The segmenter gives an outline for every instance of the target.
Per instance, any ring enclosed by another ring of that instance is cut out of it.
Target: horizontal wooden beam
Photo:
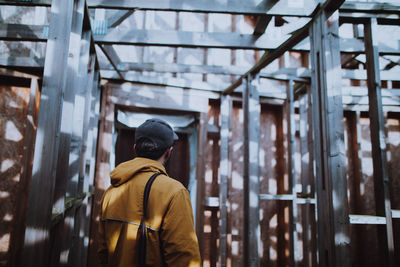
[[[124,80],[122,81],[135,82],[133,83],[148,84],[159,85],[172,87],[187,88],[200,90],[204,91],[208,91],[221,92],[221,86],[201,81],[195,81],[187,79],[175,78],[164,77],[156,76],[147,76],[137,73],[130,72],[126,72],[124,75]],[[114,71],[108,71],[104,70],[100,72],[102,79],[117,80],[121,80],[118,74]]]
[[[349,215],[350,223],[353,224],[386,224],[386,218],[384,217],[379,216],[363,215],[357,215],[351,214]]]
[[[297,16],[310,16],[317,5],[319,1],[311,0],[295,1],[287,0],[273,1],[275,0],[250,1],[244,1],[236,0],[224,1],[204,0],[200,1],[196,0],[171,0],[167,1],[157,0],[88,0],[89,7],[94,8],[105,8],[128,9],[148,10],[171,11],[199,12],[206,13],[220,13],[243,14],[263,14],[274,15]]]
[[[310,51],[309,39],[304,40],[308,33],[305,26],[291,35],[284,35],[280,38],[275,39],[266,34],[259,36],[254,36],[253,34],[221,33],[194,32],[180,31],[142,30],[127,30],[116,28],[111,31],[106,35],[98,35],[94,36],[95,42],[102,45],[110,45],[114,44],[119,45],[158,46],[181,47],[195,48],[199,47],[208,48],[239,49],[268,50],[272,53],[268,53],[268,60],[260,60],[250,72],[253,74],[259,72],[263,67],[267,65],[286,51]],[[0,24],[0,40],[9,41],[28,41],[43,42],[47,41],[47,32],[48,26],[38,25],[4,24]],[[353,38],[340,38],[340,44],[341,52],[352,53],[364,53],[364,45],[361,40]],[[393,39],[388,42],[383,40],[379,42],[379,53],[382,55],[400,55],[400,40]]]
[[[305,16],[310,17],[312,13],[319,1],[313,0],[298,1],[288,0],[273,1],[271,0],[263,1],[259,4],[254,1],[250,1],[242,2],[238,0],[230,1],[224,1],[202,0],[204,1],[188,0],[184,1],[180,0],[172,0],[168,1],[156,0],[87,0],[89,8],[99,8],[129,10],[148,10],[171,11],[176,11],[214,13],[249,14],[291,16]],[[400,9],[399,5],[394,3],[367,2],[351,1],[347,1],[341,5],[339,10],[348,13],[354,12],[377,13],[390,13],[397,14]],[[0,5],[38,6],[51,6],[52,0],[34,0],[28,1],[14,0],[0,0]]]
[[[271,50],[276,48],[282,42],[282,38],[272,38],[266,35],[256,36],[252,34],[226,33],[216,32],[211,33],[205,32],[174,31],[154,30],[129,30],[116,28],[105,35],[96,35],[95,38],[96,43],[101,44],[135,45],[142,46],[160,46],[179,47],[198,48],[196,47],[211,48],[240,49],[254,49]]]
[[[175,87],[154,85],[146,85],[134,83],[107,83],[107,85],[111,90],[111,95],[109,99],[112,103],[124,106],[132,106],[140,108],[152,108],[189,111],[194,112],[208,112],[208,103],[209,99],[218,99],[220,95],[216,93],[208,91],[189,90]]]

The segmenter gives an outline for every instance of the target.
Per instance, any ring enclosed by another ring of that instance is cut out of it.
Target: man
[[[98,250],[102,266],[124,267],[133,266],[138,266],[138,249],[137,240],[138,230],[143,214],[143,199],[146,183],[153,174],[159,173],[151,187],[148,202],[146,225],[147,233],[146,266],[200,266],[201,263],[197,238],[194,230],[192,210],[188,191],[180,182],[168,177],[164,166],[170,157],[173,147],[173,142],[179,138],[167,123],[158,119],[149,119],[137,128],[135,136],[135,144],[134,148],[138,157],[117,166],[111,173],[111,185],[104,194],[101,205],[101,221],[99,227],[100,240]]]

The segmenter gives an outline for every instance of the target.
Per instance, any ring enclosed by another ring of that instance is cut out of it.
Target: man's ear
[[[136,154],[136,144],[134,144],[133,149],[134,154]]]

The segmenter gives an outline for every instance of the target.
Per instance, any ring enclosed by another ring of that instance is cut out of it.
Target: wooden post
[[[231,162],[229,156],[229,141],[231,138],[231,124],[232,102],[229,95],[227,96],[222,96],[221,103],[221,120],[220,143],[221,141],[220,150],[220,187],[219,198],[220,212],[219,235],[219,266],[224,267],[226,266],[227,250],[227,218],[228,196],[228,180],[230,176],[231,166]]]
[[[307,86],[307,91],[305,95],[299,98],[300,120],[300,139],[301,161],[301,177],[302,189],[301,196],[309,198],[314,198],[315,196],[314,190],[313,167],[313,148],[312,125],[312,114],[311,97],[310,86]],[[304,266],[317,266],[316,262],[315,231],[315,205],[307,203],[302,206],[303,245],[303,262]]]
[[[260,266],[259,255],[260,230],[259,219],[259,133],[260,111],[260,107],[258,91],[258,87],[252,84],[252,77],[248,76],[246,80],[246,84],[243,89],[243,99],[244,131],[243,136],[244,140],[243,163],[243,191],[244,199],[243,238],[243,262],[244,266]],[[255,81],[258,86],[258,77]]]
[[[38,127],[34,154],[34,158],[31,183],[30,188],[26,225],[24,249],[22,257],[22,266],[47,266],[49,257],[49,236],[51,221],[53,196],[58,157],[60,135],[61,115],[63,104],[63,95],[66,89],[67,65],[71,28],[73,13],[73,1],[53,0],[51,8],[51,12],[49,34],[46,51],[46,57],[44,69],[44,75],[38,122]]]
[[[112,88],[106,84],[102,89],[101,99],[99,127],[98,138],[98,142],[96,154],[96,158],[94,188],[94,192],[92,198],[91,225],[90,230],[90,236],[91,238],[89,246],[89,257],[88,266],[98,266],[97,245],[97,238],[101,199],[104,192],[107,188],[109,183],[110,163],[110,156],[112,145],[112,129],[114,122],[114,112],[115,104],[111,102],[110,97]]]
[[[295,166],[295,162],[294,158],[295,154],[295,129],[294,106],[294,99],[293,84],[293,80],[289,80],[287,88],[286,113],[287,123],[287,142],[288,146],[287,155],[287,169],[289,185],[290,194],[292,194],[293,198],[289,212],[289,230],[290,236],[289,240],[290,254],[290,266],[297,266],[298,259],[296,251],[297,237],[297,232],[296,228],[297,220],[297,204],[296,197],[297,199],[296,187]]]
[[[345,166],[344,133],[344,126],[341,87],[341,72],[338,27],[338,11],[336,11],[327,19],[324,11],[315,18],[310,30],[312,65],[313,129],[314,136],[315,174],[317,193],[319,266],[337,266],[346,267],[350,266],[350,244],[347,189]]]
[[[38,116],[37,111],[39,102],[40,92],[39,83],[37,78],[32,78],[31,81],[30,94],[26,122],[27,120],[24,136],[24,145],[22,161],[23,162],[19,187],[19,196],[27,196],[29,193],[29,185],[31,180],[32,170],[32,164],[35,140],[36,136],[36,129]],[[15,229],[11,235],[10,248],[10,254],[9,263],[11,267],[16,267],[20,266],[22,250],[24,244],[25,222],[28,203],[28,199],[23,197],[17,202]]]
[[[383,265],[393,267],[394,265],[394,249],[393,230],[390,199],[389,192],[389,179],[387,171],[386,140],[385,142],[384,120],[382,106],[382,101],[380,75],[378,41],[375,36],[377,24],[376,18],[372,18],[364,26],[365,45],[366,53],[367,80],[368,88],[370,126],[373,161],[374,186],[376,210],[376,215],[386,217],[386,228],[378,227],[379,246],[382,254]]]
[[[76,108],[75,103],[76,94],[79,87],[82,87],[79,77],[79,67],[80,61],[84,6],[85,1],[81,0],[75,0],[74,4],[71,30],[70,43],[68,55],[66,88],[63,101],[61,119],[61,132],[59,142],[59,149],[53,203],[52,213],[64,214],[64,219],[52,228],[52,237],[50,266],[55,266],[68,263],[68,254],[71,246],[74,221],[74,213],[72,209],[65,213],[65,198],[69,196],[75,196],[70,185],[73,175],[76,157],[74,157],[73,148],[73,128],[79,123],[76,118],[71,116]],[[75,187],[78,181],[73,181]]]
[[[199,126],[198,143],[197,152],[196,175],[197,183],[196,216],[196,220],[195,225],[200,249],[201,257],[203,260],[204,250],[204,216],[205,194],[205,159],[206,155],[207,135],[207,113],[200,113],[199,120]]]

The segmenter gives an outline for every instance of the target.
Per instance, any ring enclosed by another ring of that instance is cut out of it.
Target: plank
[[[133,14],[134,10],[117,10],[113,16],[108,18],[107,20],[108,22],[109,28],[113,28],[118,26],[131,15]]]
[[[66,78],[66,88],[64,92],[61,115],[61,124],[60,128],[61,134],[59,138],[59,148],[55,183],[53,201],[52,214],[62,213],[65,216],[53,232],[54,234],[53,242],[51,245],[51,260],[50,264],[55,266],[61,263],[69,261],[66,257],[71,246],[73,229],[70,223],[74,221],[74,211],[65,212],[66,201],[66,197],[74,197],[77,195],[71,193],[68,185],[73,174],[71,176],[74,159],[70,152],[74,125],[78,123],[75,118],[70,115],[74,113],[75,106],[74,101],[77,90],[79,86],[79,64],[81,49],[81,38],[83,23],[84,1],[80,0],[75,0],[73,10],[71,32],[69,43]]]
[[[146,84],[153,85],[162,85],[171,87],[175,87],[195,89],[204,91],[217,92],[221,90],[218,84],[212,84],[207,82],[199,81],[193,81],[192,79],[174,78],[158,76],[154,77],[155,76],[148,76],[137,73],[132,72],[124,73],[124,77],[123,81],[126,81],[136,83]],[[101,71],[101,76],[103,79],[116,80],[121,80],[119,76],[116,72],[112,71]]]
[[[378,229],[378,239],[381,255],[385,255],[384,260],[386,266],[395,266],[394,257],[394,247],[393,228],[391,214],[391,206],[389,192],[389,179],[387,171],[387,161],[384,125],[384,120],[382,108],[382,104],[381,85],[379,73],[379,49],[377,45],[378,40],[376,36],[377,27],[376,19],[370,19],[368,23],[364,25],[365,46],[366,54],[366,63],[368,79],[367,79],[369,102],[369,111],[371,139],[373,158],[373,166],[374,188],[375,197],[376,215],[386,217],[386,227]]]
[[[264,34],[267,27],[272,18],[272,16],[268,15],[261,15],[257,18],[257,22],[253,32],[253,35],[260,35]]]
[[[250,72],[254,74],[270,63],[269,60],[275,59],[286,50],[304,52],[310,50],[310,44],[308,39],[304,40],[307,34],[308,22],[307,26],[301,27],[293,34],[283,32],[280,37],[273,38],[269,35],[265,34],[256,37],[252,34],[230,33],[215,32],[211,33],[207,32],[173,31],[153,30],[114,28],[105,35],[95,35],[95,43],[102,45],[125,45],[148,46],[161,46],[176,47],[197,48],[199,47],[208,48],[267,50],[271,51],[266,62],[265,59],[257,64],[255,69]],[[48,39],[46,34],[48,26],[42,25],[6,24],[0,24],[0,40],[9,41],[25,41],[44,42]],[[364,53],[364,46],[362,40],[351,38],[340,38],[340,45],[341,52],[350,53]],[[381,55],[400,55],[400,47],[399,40],[392,39],[388,42],[383,40],[379,42],[379,50]],[[298,24],[303,25],[309,20],[305,20]],[[289,23],[287,27],[293,31],[298,28],[292,29]]]
[[[95,175],[93,187],[94,191],[92,198],[92,207],[90,233],[90,237],[94,240],[98,240],[98,226],[99,220],[98,215],[100,211],[100,203],[103,194],[109,185],[109,175],[111,170],[110,161],[110,155],[112,147],[112,130],[114,123],[114,116],[115,104],[110,101],[111,89],[106,85],[102,89],[99,119],[98,142],[98,148],[96,152]],[[89,247],[88,264],[89,267],[99,266],[97,251],[97,242],[92,242]]]
[[[224,267],[227,265],[227,228],[228,212],[227,207],[229,206],[228,199],[228,180],[230,176],[231,164],[229,153],[229,143],[232,136],[231,127],[231,122],[230,122],[232,110],[232,102],[229,96],[222,96],[221,103],[221,117],[220,146],[220,190],[219,194],[220,206],[219,239],[219,266]]]
[[[257,82],[259,82],[257,77],[253,82],[253,78],[248,76],[242,93],[243,103],[243,159],[243,180],[244,212],[243,225],[244,229],[243,246],[244,250],[243,257],[243,264],[246,266],[259,266],[259,242],[260,238],[259,215],[259,133],[260,107]]]
[[[204,203],[205,193],[205,159],[206,153],[207,131],[207,113],[202,112],[199,116],[199,123],[198,138],[197,151],[196,174],[197,183],[196,214],[196,220],[195,224],[196,232],[198,238],[201,257],[204,258],[204,221],[205,217],[204,213],[205,201]]]
[[[289,209],[289,231],[290,235],[289,240],[289,248],[290,252],[289,257],[291,266],[297,266],[297,262],[299,262],[299,258],[295,246],[297,243],[297,219],[298,213],[296,197],[297,198],[296,186],[295,165],[294,154],[295,156],[295,130],[296,132],[294,113],[294,102],[293,81],[289,80],[287,85],[286,110],[287,134],[287,167],[288,180],[289,192],[293,195],[293,200]]]
[[[122,0],[88,0],[88,6],[91,8],[108,8],[112,9],[145,10],[176,11],[214,13],[221,13],[244,14],[253,15],[257,14],[262,15],[267,13],[269,15],[310,16],[318,3],[317,1],[297,1],[289,0],[276,2],[272,1],[263,1],[258,6],[256,1],[249,1],[244,4],[238,0],[234,1],[225,1],[217,2],[210,0],[200,2],[193,0],[187,1],[173,0],[168,2],[157,0],[144,1]],[[389,3],[350,1],[346,1],[339,9],[348,13],[360,11],[368,13],[390,12],[394,13],[398,13],[399,5],[393,2]],[[53,0],[34,0],[28,1],[6,0],[0,0],[0,5],[44,6],[50,6]],[[273,3],[276,5],[272,8],[270,8]]]
[[[73,2],[69,1],[54,0],[51,9],[49,36],[46,52],[46,60],[44,68],[44,75],[40,105],[37,134],[34,152],[34,157],[27,215],[24,248],[22,262],[23,266],[46,266],[49,254],[49,236],[51,221],[52,206],[58,155],[61,115],[63,95],[66,88],[66,76],[69,42],[72,22]],[[61,13],[58,12],[59,9],[66,11]]]
[[[353,224],[372,224],[377,225],[375,224],[385,225],[386,223],[386,218],[384,217],[378,216],[364,215],[360,215],[350,214],[349,217],[350,223]]]
[[[32,175],[32,168],[34,147],[36,135],[36,130],[38,115],[38,107],[40,95],[40,90],[38,80],[38,78],[32,77],[31,82],[29,102],[27,112],[27,121],[24,136],[24,142],[22,162],[23,162],[19,184],[19,195],[24,196],[29,195],[29,185]],[[17,202],[17,205],[15,217],[15,227],[13,233],[11,234],[9,262],[14,264],[15,267],[20,265],[22,252],[24,244],[24,236],[26,215],[28,204],[28,199],[24,198]]]
[[[269,0],[259,1],[250,1],[242,2],[238,0],[226,1],[220,1],[216,2],[211,0],[200,1],[192,0],[187,0],[183,1],[179,0],[164,1],[156,0],[141,0],[137,1],[115,0],[89,0],[88,3],[89,7],[94,8],[136,9],[145,10],[179,11],[192,12],[212,13],[253,14],[284,15],[291,16],[310,16],[318,2],[314,0],[295,1],[289,0],[273,1]]]
[[[329,266],[350,266],[349,253],[350,240],[348,210],[347,189],[347,184],[345,172],[344,128],[340,78],[340,60],[338,30],[338,12],[334,12],[330,17],[325,17],[326,13],[321,13],[316,17],[310,30],[310,37],[312,45],[311,60],[313,70],[312,81],[312,88],[313,118],[314,154],[316,179],[318,226],[318,249],[321,262]]]
[[[120,105],[142,107],[150,107],[164,109],[179,110],[183,110],[195,112],[208,112],[208,98],[219,99],[219,94],[204,91],[190,90],[180,88],[157,86],[146,86],[139,84],[133,84],[127,83],[123,84],[113,83],[108,84],[112,91],[110,97],[110,102]]]
[[[99,46],[101,50],[109,61],[113,68],[117,73],[119,78],[123,80],[125,79],[121,72],[118,68],[118,66],[121,62],[121,61],[114,48],[110,45],[99,45],[98,48]]]

